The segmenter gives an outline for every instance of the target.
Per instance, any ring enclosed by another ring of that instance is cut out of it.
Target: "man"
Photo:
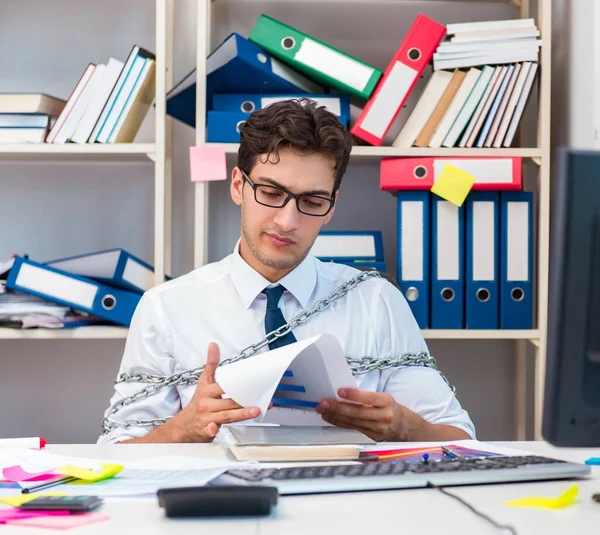
[[[230,256],[145,292],[131,323],[120,373],[167,376],[205,365],[197,384],[171,386],[105,415],[119,423],[128,422],[128,426],[112,426],[98,442],[211,442],[222,424],[251,420],[260,414],[258,407],[242,407],[227,397],[213,378],[221,357],[232,357],[314,304],[360,272],[352,267],[319,261],[308,253],[321,229],[332,218],[352,146],[352,138],[333,114],[307,99],[279,102],[253,113],[242,128],[237,166],[232,173],[230,191],[232,199],[241,209],[241,238]],[[430,367],[404,367],[370,371],[356,376],[359,388],[337,392],[344,401],[322,399],[313,417],[337,426],[356,429],[379,441],[405,441],[454,440],[475,437],[473,424],[438,371]],[[408,305],[396,287],[383,278],[369,278],[298,326],[279,341],[281,345],[329,331],[339,340],[347,356],[389,358],[428,350]],[[144,384],[119,382],[110,406],[139,391]],[[153,420],[169,418],[164,424],[146,426],[136,425],[137,420]],[[267,418],[280,409],[269,409]]]

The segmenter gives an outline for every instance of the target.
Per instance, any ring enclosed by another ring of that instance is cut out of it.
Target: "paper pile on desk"
[[[161,488],[177,486],[202,486],[232,467],[243,467],[256,466],[256,463],[241,464],[226,460],[216,460],[187,457],[164,456],[135,461],[91,459],[65,456],[34,450],[7,448],[0,450],[0,471],[17,466],[24,472],[37,475],[55,470],[59,472],[62,467],[68,466],[100,472],[107,464],[113,466],[117,463],[123,468],[113,477],[92,483],[83,481],[58,485],[51,489],[68,495],[92,494],[103,497],[116,496],[134,496],[153,495]],[[28,488],[39,484],[39,481],[19,481],[21,488]],[[0,490],[0,497],[15,494],[15,489]]]

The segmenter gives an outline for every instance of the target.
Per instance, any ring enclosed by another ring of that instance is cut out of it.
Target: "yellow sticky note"
[[[13,496],[5,497],[0,498],[0,502],[1,502],[14,507],[18,507],[23,504],[34,499],[35,498],[41,496],[67,496],[67,494],[62,492],[52,491],[53,492],[48,492],[25,494],[21,494]]]
[[[431,192],[460,207],[463,203],[475,182],[475,177],[468,173],[450,164],[446,164],[443,168],[439,176],[435,181],[431,189]]]
[[[80,479],[82,483],[91,483],[101,481],[113,477],[123,469],[123,465],[117,465],[102,463],[100,471],[95,471],[74,466],[66,466],[56,470],[55,472]]]
[[[556,509],[568,506],[574,504],[578,493],[578,487],[575,483],[563,493],[557,497],[528,497],[508,502],[507,505],[523,507],[530,507],[546,509]]]

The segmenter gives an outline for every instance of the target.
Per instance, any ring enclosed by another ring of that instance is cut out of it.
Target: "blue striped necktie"
[[[271,288],[266,288],[261,292],[266,295],[267,303],[265,318],[265,332],[267,334],[287,323],[278,305],[280,299],[285,289],[282,285],[279,285]],[[297,341],[292,332],[291,331],[284,336],[270,343],[269,346],[271,350],[293,343]]]

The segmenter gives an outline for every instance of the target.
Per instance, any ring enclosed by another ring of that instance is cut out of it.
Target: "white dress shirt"
[[[143,373],[169,375],[205,364],[209,342],[218,342],[222,359],[231,356],[265,337],[266,296],[260,292],[271,284],[240,257],[238,244],[233,253],[221,261],[204,266],[178,278],[155,287],[144,294],[133,316],[119,373]],[[368,356],[384,358],[428,350],[419,328],[401,292],[386,279],[374,278],[361,283],[293,331],[297,341],[326,332],[336,336],[348,357]],[[371,371],[356,377],[360,390],[389,392],[397,401],[430,422],[455,426],[475,437],[474,427],[468,415],[437,371],[423,366]],[[324,263],[309,254],[302,263],[278,282],[287,288],[278,302],[286,321],[332,293],[334,289],[358,273],[355,268],[333,263]],[[196,386],[171,387],[125,407],[111,417],[117,421],[158,418],[172,416],[189,403]],[[152,428],[134,427],[129,429],[117,428],[99,437],[98,443],[110,443],[146,435]],[[110,405],[140,390],[144,385],[133,383],[117,384]],[[265,419],[277,422],[277,409],[271,409]],[[314,413],[318,421],[308,422],[324,424],[319,415]]]

